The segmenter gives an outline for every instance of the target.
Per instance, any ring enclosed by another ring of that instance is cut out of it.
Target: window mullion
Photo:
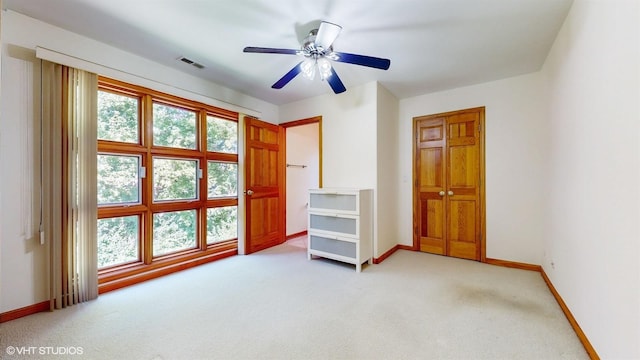
[[[153,114],[153,105],[151,95],[144,95],[141,100],[142,102],[141,111],[142,143],[146,150],[145,162],[146,172],[146,176],[143,180],[143,203],[147,206],[147,210],[143,215],[144,233],[141,238],[142,258],[144,264],[151,264],[153,258],[152,241],[152,226],[153,222],[152,207],[153,192],[152,181],[153,177],[152,154],[153,124],[152,120]]]
[[[201,250],[206,250],[207,246],[207,213],[206,209],[208,194],[207,183],[208,185],[207,162],[206,154],[207,150],[207,110],[201,109],[198,114],[199,126],[198,139],[200,154],[201,152],[200,163],[200,168],[202,172],[202,176],[199,180],[199,198],[200,202],[198,232],[198,243]]]

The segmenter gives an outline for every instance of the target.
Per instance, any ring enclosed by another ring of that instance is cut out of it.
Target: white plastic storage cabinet
[[[372,189],[324,189],[313,189],[309,191],[308,226],[308,259],[311,260],[313,255],[332,259],[356,265],[356,271],[361,273],[361,265],[365,262],[372,263]]]

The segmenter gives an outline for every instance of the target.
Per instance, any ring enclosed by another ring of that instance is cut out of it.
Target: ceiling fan
[[[333,51],[332,45],[343,27],[326,21],[322,21],[318,29],[311,30],[309,34],[304,40],[300,50],[275,48],[253,47],[245,47],[243,51],[247,53],[259,53],[282,54],[296,55],[303,56],[305,59],[299,63],[271,86],[275,89],[281,89],[301,72],[304,76],[310,79],[314,79],[317,72],[322,80],[326,80],[336,94],[346,91],[345,87],[333,68],[329,60],[365,66],[385,70],[389,68],[391,60],[382,58]]]

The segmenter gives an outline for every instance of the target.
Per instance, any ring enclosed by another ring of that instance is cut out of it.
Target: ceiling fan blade
[[[272,88],[277,89],[281,89],[301,72],[301,66],[302,62],[300,62],[280,79],[275,83],[272,86]]]
[[[300,50],[288,49],[273,48],[255,47],[245,47],[242,52],[251,53],[265,53],[282,54],[286,54],[297,55],[299,51]]]
[[[346,53],[338,52],[331,53],[337,57],[335,61],[354,64],[359,65],[371,67],[379,69],[386,70],[390,67],[390,60],[388,59],[374,57],[362,55]]]
[[[341,26],[328,22],[322,22],[320,24],[315,40],[316,47],[321,47],[326,50],[331,46],[338,36],[342,28]]]
[[[346,88],[335,71],[332,66],[331,71],[331,75],[326,79],[329,84],[333,90],[335,94],[338,94],[343,92],[346,91]]]

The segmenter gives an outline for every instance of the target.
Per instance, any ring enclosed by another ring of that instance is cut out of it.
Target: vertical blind
[[[84,71],[49,62],[42,61],[42,102],[43,220],[43,229],[49,249],[50,261],[50,309],[58,309],[96,298],[98,294],[97,263],[97,163],[97,75]]]

